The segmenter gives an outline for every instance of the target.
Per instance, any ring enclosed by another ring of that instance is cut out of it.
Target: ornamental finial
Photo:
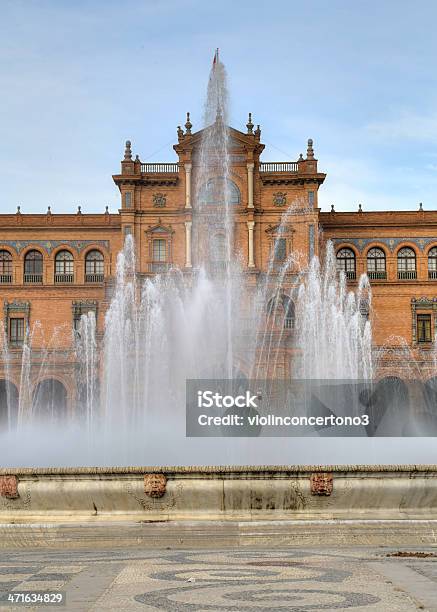
[[[191,113],[187,112],[187,119],[185,125],[186,130],[186,134],[191,134],[192,122],[191,124],[190,118],[190,114]]]
[[[125,148],[124,159],[126,161],[131,161],[132,157],[131,146],[131,141],[129,140],[127,140],[125,144]]]
[[[307,160],[313,160],[314,158],[313,141],[312,139],[308,139],[307,154]]]
[[[249,113],[248,119],[248,123],[246,124],[247,130],[247,134],[253,134],[253,129],[254,125],[252,122],[252,113]]]

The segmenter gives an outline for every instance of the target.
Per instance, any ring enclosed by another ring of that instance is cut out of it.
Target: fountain
[[[97,545],[108,536],[99,521],[153,522],[167,520],[287,520],[287,534],[257,525],[255,535],[245,526],[236,528],[240,542],[289,544],[342,544],[350,535],[355,543],[435,543],[433,518],[437,508],[437,466],[371,465],[377,463],[425,462],[435,455],[433,439],[407,437],[434,433],[435,385],[424,386],[425,408],[415,427],[400,426],[400,414],[411,418],[407,391],[397,382],[372,384],[389,351],[395,352],[415,375],[421,372],[407,345],[399,339],[388,340],[389,347],[372,351],[372,296],[367,276],[361,277],[356,293],[348,291],[344,274],[337,274],[333,245],[326,243],[321,263],[316,255],[310,261],[296,249],[278,264],[274,257],[289,224],[311,213],[303,202],[292,202],[283,214],[266,271],[253,282],[233,246],[235,196],[230,183],[231,166],[226,73],[217,57],[209,79],[201,144],[195,162],[192,239],[194,267],[189,271],[163,266],[154,277],[142,279],[137,273],[135,242],[129,234],[118,257],[112,297],[106,311],[103,337],[98,333],[94,311],[83,313],[73,329],[58,328],[50,338],[44,338],[44,323],[37,322],[27,331],[21,353],[10,351],[5,330],[0,329],[1,357],[4,379],[9,381],[9,371],[21,359],[19,389],[7,384],[0,387],[0,398],[7,407],[0,434],[0,512],[1,546],[64,545],[66,535],[74,547],[82,542],[68,522],[92,522],[92,531],[81,525],[88,546]],[[221,381],[219,386],[234,390],[254,386],[263,405],[251,415],[264,416],[268,413],[359,418],[364,410],[373,420],[353,430],[309,426],[294,438],[289,432],[270,438],[262,426],[242,437],[225,428],[212,437],[186,437],[186,394],[188,381]],[[119,545],[141,545],[157,535],[140,527],[110,527]],[[75,400],[67,415],[67,400],[53,378],[60,362],[72,380]],[[32,389],[32,367],[39,370],[38,380],[51,379],[51,388],[43,383]],[[312,394],[313,388],[335,402],[334,415],[328,405]],[[70,337],[74,352],[58,350],[66,336]],[[30,530],[19,523],[38,523],[38,530]],[[337,390],[344,388],[349,392],[345,402]],[[300,392],[305,402],[295,401]],[[354,462],[365,465],[337,465]]]
[[[136,275],[135,242],[129,234],[118,257],[114,290],[105,318],[104,338],[98,337],[93,313],[83,314],[77,328],[72,332],[76,361],[74,372],[78,391],[76,403],[68,420],[54,419],[58,407],[45,405],[43,388],[39,397],[31,394],[29,372],[36,355],[33,345],[33,335],[41,333],[42,324],[36,324],[23,346],[19,403],[7,388],[8,425],[0,435],[1,461],[4,466],[35,465],[224,465],[361,462],[368,463],[404,461],[407,456],[415,463],[434,455],[425,443],[419,447],[412,441],[388,448],[384,440],[367,438],[375,432],[361,430],[362,438],[329,438],[325,431],[313,428],[302,437],[186,437],[185,393],[187,380],[232,379],[242,381],[272,379],[287,381],[306,379],[323,380],[371,380],[375,372],[371,327],[371,292],[367,278],[362,276],[356,293],[347,292],[345,276],[337,274],[333,246],[327,243],[322,265],[315,255],[308,265],[302,253],[295,251],[276,269],[273,252],[266,273],[260,275],[256,286],[250,282],[233,241],[234,195],[231,188],[226,74],[223,64],[218,60],[211,71],[205,108],[204,125],[194,185],[193,254],[194,266],[190,275],[175,267],[143,280]],[[60,329],[37,354],[41,372],[53,369],[54,348]],[[278,229],[278,237],[297,210],[306,215],[305,205],[292,201]],[[6,373],[12,358],[3,333],[1,356]],[[373,407],[371,393],[366,404]]]

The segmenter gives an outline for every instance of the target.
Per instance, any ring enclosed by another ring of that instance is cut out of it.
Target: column
[[[254,258],[254,228],[255,222],[253,221],[247,221],[248,233],[248,267],[251,268],[255,267]]]
[[[187,209],[191,209],[191,176],[192,164],[190,163],[185,163],[186,183],[186,201],[185,208]]]
[[[185,267],[190,268],[192,267],[191,254],[191,232],[192,222],[190,221],[186,221],[185,223],[186,239],[186,248],[185,263]]]
[[[254,208],[253,199],[253,178],[254,166],[254,162],[248,162],[247,165],[248,190],[248,208]]]

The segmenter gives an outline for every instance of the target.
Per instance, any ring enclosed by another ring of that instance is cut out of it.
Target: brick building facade
[[[117,256],[128,233],[135,237],[137,271],[141,276],[154,275],[176,265],[189,276],[199,260],[200,239],[192,233],[195,214],[201,132],[192,133],[189,116],[184,130],[178,127],[178,141],[174,148],[180,160],[176,163],[142,163],[137,155],[134,159],[128,140],[120,173],[112,176],[121,193],[119,213],[83,214],[79,208],[76,214],[22,214],[0,214],[0,293],[3,304],[4,325],[13,365],[1,375],[3,382],[7,378],[18,388],[21,374],[19,364],[25,330],[40,320],[41,328],[34,332],[33,347],[46,346],[55,329],[58,355],[51,376],[65,388],[67,402],[74,398],[75,390],[72,381],[71,330],[85,311],[95,310],[99,337],[103,333],[104,317],[114,280]],[[241,256],[249,284],[255,286],[260,275],[266,272],[274,250],[279,265],[292,251],[299,255],[287,281],[290,287],[312,256],[323,252],[323,246],[329,238],[333,243],[338,256],[338,266],[345,270],[351,288],[355,287],[361,274],[367,272],[371,282],[373,299],[371,315],[375,345],[387,347],[381,366],[382,374],[393,374],[405,368],[406,346],[422,371],[431,375],[437,322],[437,211],[364,212],[322,212],[318,206],[318,191],[326,177],[319,170],[311,139],[304,154],[295,162],[261,162],[260,157],[264,149],[259,126],[255,129],[250,117],[245,132],[230,128],[230,191],[234,209],[234,248]],[[38,363],[29,374],[38,385]],[[280,235],[278,229],[285,210],[289,210]],[[34,350],[35,359],[45,359],[43,355]]]

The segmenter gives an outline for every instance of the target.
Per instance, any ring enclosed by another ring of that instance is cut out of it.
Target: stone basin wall
[[[16,468],[0,469],[0,523],[29,523],[79,521],[118,521],[277,520],[310,520],[345,519],[350,520],[437,519],[437,465],[381,466],[339,465],[332,466],[144,467],[76,468]]]

